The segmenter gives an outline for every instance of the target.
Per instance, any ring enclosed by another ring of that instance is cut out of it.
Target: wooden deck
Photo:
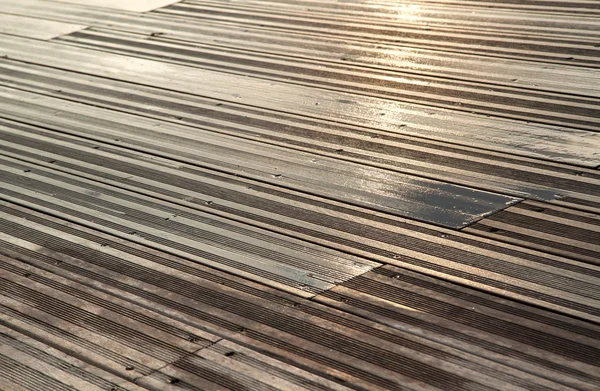
[[[600,3],[596,0],[276,0],[0,0],[0,391],[176,391],[180,390],[299,391],[435,390],[444,391],[600,390],[600,25]]]

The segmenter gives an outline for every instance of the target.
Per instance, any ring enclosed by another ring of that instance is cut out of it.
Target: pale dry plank
[[[173,90],[280,111],[373,128],[394,134],[408,134],[460,143],[474,138],[477,146],[494,149],[493,144],[500,145],[506,152],[525,151],[536,156],[598,166],[598,156],[595,148],[597,133],[543,126],[532,126],[512,121],[488,119],[447,110],[406,105],[394,101],[334,92],[316,91],[311,88],[226,74],[213,71],[192,69],[177,65],[110,54],[102,54],[79,48],[66,47],[62,45],[38,45],[34,42],[14,39],[2,41],[2,52],[14,59],[76,71],[81,71],[98,76],[145,84],[162,89]],[[197,81],[200,76],[203,80],[202,87],[198,87]],[[178,75],[173,78],[166,75]]]
[[[65,34],[69,34],[79,30],[85,29],[87,26],[41,19],[0,13],[0,34],[4,34],[15,35],[30,38],[44,40],[48,40]]]
[[[315,195],[325,198],[399,216],[412,218],[448,227],[458,228],[517,202],[516,198],[454,185],[446,182],[425,179],[372,167],[367,168],[354,162],[347,162],[332,156],[328,157],[261,143],[260,139],[252,141],[183,126],[164,123],[82,105],[62,104],[62,108],[75,107],[79,113],[73,117],[76,127],[84,126],[84,133],[100,142],[114,144],[115,140],[127,149],[135,149],[166,157],[173,162],[169,164],[173,173],[194,170],[201,167]],[[40,125],[46,127],[56,119],[55,110],[51,108]],[[38,129],[46,134],[43,140],[52,143],[61,141],[54,140],[56,133]],[[4,136],[8,143],[10,131],[9,127],[3,127]],[[20,117],[31,118],[19,105]],[[80,142],[75,138],[67,137],[76,144],[64,148],[71,149]],[[97,151],[88,155],[89,159],[104,153]],[[70,133],[76,138],[82,134],[79,129]],[[64,123],[68,129],[73,127],[70,119]],[[11,142],[15,148],[24,140]],[[14,130],[27,138],[26,132]],[[143,169],[138,163],[138,171]],[[187,166],[176,162],[183,161]],[[37,111],[39,120],[41,112]],[[97,124],[90,128],[92,122]]]
[[[53,0],[56,1],[70,3],[92,7],[107,8],[135,12],[146,12],[175,3],[180,0],[128,0],[124,1],[118,0]]]

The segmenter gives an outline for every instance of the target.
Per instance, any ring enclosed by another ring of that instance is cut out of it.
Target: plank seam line
[[[474,220],[463,225],[463,227],[458,228],[457,231],[461,231],[481,221],[482,220],[489,218],[497,214],[498,213],[505,211],[507,209],[518,205],[529,199],[525,198],[521,198],[510,204],[505,205],[504,207],[490,212],[482,216],[481,216]]]
[[[136,384],[139,384],[139,381],[160,372],[162,370],[170,365],[172,365],[177,362],[193,356],[197,353],[203,350],[211,347],[225,339],[224,337],[220,337],[215,341],[211,342],[209,345],[202,347],[198,348],[198,349],[170,362],[165,363],[165,365],[155,369],[149,373],[136,378],[130,381]],[[178,380],[180,379],[175,379]]]

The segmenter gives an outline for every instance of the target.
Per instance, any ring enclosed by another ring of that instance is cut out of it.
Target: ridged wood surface
[[[142,1],[86,0],[0,0],[0,391],[390,391],[597,391],[600,385],[600,7],[595,0],[380,0],[164,0]]]

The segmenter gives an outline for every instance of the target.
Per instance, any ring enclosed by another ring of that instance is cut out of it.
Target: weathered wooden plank
[[[87,27],[87,26],[28,17],[4,14],[0,13],[0,34],[4,34],[15,35],[24,37],[44,40],[48,40],[65,34],[69,34]]]
[[[47,343],[31,337],[18,330],[0,325],[0,353],[2,360],[0,375],[3,390],[17,391],[26,390],[34,391],[47,390],[70,390],[75,389],[83,391],[145,391],[146,389],[82,360],[50,346],[56,340],[52,340]]]
[[[595,264],[600,264],[600,215],[582,212],[575,210],[533,201],[526,201],[517,207],[511,208],[492,217],[479,222],[465,229],[466,232],[516,244],[527,247]]]
[[[215,178],[214,173],[199,169],[173,170],[172,165],[149,163],[147,158],[134,165],[126,159],[84,161],[93,156],[101,157],[110,153],[110,148],[104,147],[98,152],[91,143],[84,153],[59,154],[63,146],[53,145],[51,150],[42,151],[27,145],[24,139],[16,143],[10,140],[3,142],[4,155],[2,168],[7,184],[1,191],[3,198],[51,213],[132,240],[207,263],[209,259],[194,249],[196,242],[206,240],[193,231],[186,235],[177,219],[171,222],[165,220],[188,210],[186,206],[214,213],[221,211],[252,224],[261,223],[273,230],[362,255],[464,283],[566,313],[593,320],[597,318],[600,301],[596,286],[600,283],[597,267],[484,240],[476,240],[471,236],[389,218],[382,214],[351,209],[346,205],[267,188],[263,185],[229,177]],[[333,282],[314,278],[314,273],[295,274],[291,265],[286,268],[256,269],[269,258],[254,258],[243,267],[239,255],[230,252],[212,265],[222,267],[236,255],[235,272],[250,277],[269,272],[264,281],[272,285],[277,282],[285,289],[301,288],[316,291],[330,287]],[[167,199],[185,207],[166,208],[150,199],[145,202],[143,212],[154,216],[142,217],[142,210],[135,211],[126,205],[122,207],[111,199],[132,200],[133,194],[128,191],[113,189],[110,185],[130,188],[136,192]],[[124,153],[135,158],[131,153],[121,149],[115,158]],[[127,172],[140,164],[147,168]],[[43,141],[43,135],[36,135],[36,144]],[[31,127],[27,132],[31,137],[36,130]],[[245,274],[246,267],[255,267]],[[87,142],[79,141],[82,148]],[[98,187],[98,181],[106,184]]]
[[[582,390],[595,390],[600,384],[597,358],[600,353],[597,343],[599,328],[595,325],[505,300],[498,297],[391,266],[385,266],[349,281],[315,298],[315,300],[372,320],[426,337],[492,359]]]
[[[31,275],[27,277],[16,274],[11,275],[11,280],[38,279],[39,274],[50,273],[82,283],[136,304],[220,336],[237,344],[348,387],[378,390],[462,390],[466,388],[480,390],[570,390],[569,386],[489,359],[406,331],[401,327],[390,327],[219,272],[202,267],[182,269],[189,261],[151,250],[127,241],[115,240],[105,234],[22,208],[3,203],[3,236],[0,250],[30,265]],[[153,388],[146,381],[164,385],[180,379],[183,385],[217,386],[236,389],[234,385],[252,384],[266,390],[272,384],[290,384],[290,370],[276,382],[266,383],[264,375],[252,371],[235,357],[227,356],[219,343],[193,357],[189,355],[175,362],[160,375],[155,373],[138,380],[143,386]],[[134,252],[137,258],[127,256],[113,262],[105,254],[118,248],[123,252]],[[7,224],[16,224],[22,227],[15,231],[9,230]],[[10,214],[27,218],[4,218]],[[267,364],[282,366],[268,359]],[[77,242],[82,245],[85,251],[79,251]],[[225,364],[232,357],[233,365]],[[97,247],[98,240],[106,245]]]
[[[129,0],[125,1],[115,0],[55,0],[57,1],[93,7],[107,8],[135,12],[146,12],[175,3],[180,0]]]
[[[24,88],[66,99],[156,118],[163,122],[143,122],[145,127],[153,129],[159,124],[161,132],[166,132],[172,126],[164,121],[195,126],[200,129],[270,144],[298,149],[320,155],[315,158],[318,162],[321,156],[373,166],[467,186],[524,197],[575,203],[580,199],[591,201],[590,209],[600,210],[597,205],[600,177],[595,170],[515,156],[428,140],[389,134],[379,131],[277,113],[223,101],[189,97],[183,94],[165,94],[160,90],[136,87],[136,91],[131,91],[128,84],[112,83],[110,88],[98,88],[91,84],[94,80],[82,80],[78,77],[47,78],[37,73],[22,73],[13,66],[5,72],[9,74],[15,87]],[[51,123],[61,127],[65,121],[85,123],[97,122],[98,109],[5,88],[1,94],[3,116],[43,126]],[[107,115],[123,118],[125,124],[142,121],[137,117],[129,120],[117,113],[108,111],[100,117],[102,122]],[[57,104],[64,108],[59,112],[53,109]],[[590,151],[597,151],[591,140]],[[74,134],[87,131],[79,128]],[[32,80],[33,86],[22,80]],[[179,153],[169,158],[179,159]],[[187,134],[196,134],[189,128]],[[114,121],[106,126],[114,127]],[[572,200],[560,199],[571,196]],[[164,153],[153,148],[155,153]],[[99,82],[107,79],[95,79]],[[575,150],[574,146],[566,147]]]
[[[533,121],[547,124],[578,127],[594,131],[593,119],[600,115],[597,111],[598,97],[590,98],[564,94],[548,93],[540,91],[533,92],[509,86],[499,86],[481,81],[478,85],[469,80],[443,79],[423,75],[403,74],[390,70],[365,70],[361,67],[332,64],[327,64],[326,68],[321,64],[278,55],[267,55],[263,53],[250,53],[244,50],[219,47],[199,47],[196,43],[175,41],[165,38],[151,42],[145,36],[109,31],[83,31],[59,39],[78,46],[200,68],[249,76],[361,95],[391,99],[398,101],[484,114]]]
[[[227,7],[204,6],[198,3],[185,1],[156,11],[194,20],[210,20],[224,23],[263,27],[267,29],[300,32],[304,34],[334,36],[351,40],[361,40],[400,43],[406,45],[461,52],[468,51],[476,53],[481,56],[495,56],[574,64],[585,66],[597,66],[599,49],[594,46],[594,41],[585,37],[553,37],[540,34],[518,34],[484,30],[480,33],[466,29],[446,29],[434,26],[370,23],[367,18],[363,21],[343,20],[332,20],[328,17],[304,17],[291,12],[279,14],[277,10],[259,10],[255,12],[251,10]]]
[[[107,27],[147,35],[153,34],[153,39],[170,38],[201,43],[208,46],[244,49],[250,54],[254,51],[282,56],[293,56],[298,61],[300,57],[324,62],[322,65],[349,64],[398,72],[404,75],[420,74],[453,79],[459,78],[514,87],[521,87],[541,91],[553,91],[592,96],[599,96],[593,82],[599,75],[592,69],[547,64],[534,61],[518,61],[496,57],[488,57],[483,63],[477,55],[447,51],[433,50],[393,43],[355,41],[351,42],[331,36],[320,36],[299,34],[292,31],[279,31],[275,34],[270,30],[256,26],[245,26],[215,23],[209,20],[198,22],[188,20],[184,29],[178,21],[157,13],[150,13],[141,15],[80,7],[73,4],[44,2],[37,0],[25,0],[4,5],[5,12],[49,18],[90,25]],[[578,36],[597,29],[594,23],[587,19],[573,18],[561,31],[572,32]],[[540,22],[545,35],[552,32],[551,28],[559,23],[554,15]],[[525,29],[535,22],[529,19],[516,21],[515,26]],[[474,13],[458,12],[462,16],[469,15],[477,17],[481,12]],[[498,25],[505,30],[507,25],[504,20]],[[460,29],[464,29],[465,20],[460,20]],[[444,25],[450,23],[446,18]]]
[[[26,55],[27,47],[35,46],[35,42],[13,42],[15,48],[10,51],[8,42],[3,42],[4,51],[10,56],[43,65],[50,65],[75,71],[85,68],[87,73],[132,81],[142,77],[145,84],[170,90],[177,89],[183,92],[194,93],[197,77],[203,77],[202,89],[195,88],[195,93],[203,96],[280,111],[321,118],[373,128],[395,134],[407,134],[460,144],[465,143],[489,149],[500,149],[513,153],[524,153],[532,156],[597,167],[599,163],[595,148],[597,133],[543,126],[534,126],[512,121],[479,117],[445,110],[404,105],[398,102],[348,94],[320,91],[282,83],[254,80],[205,70],[201,71],[154,61],[146,62],[120,56],[100,55],[79,49],[57,46],[53,52],[61,50],[63,59],[58,60],[48,53],[45,46],[36,47],[36,55]],[[151,68],[177,74],[179,78],[162,83],[150,75]],[[143,75],[138,72],[131,74],[126,69],[126,63],[137,63],[138,67],[146,69]],[[102,70],[90,67],[92,62],[107,61]],[[222,85],[235,86],[240,88],[229,87],[228,92],[222,89]]]
[[[374,167],[365,168],[360,165],[325,156],[312,154],[239,138],[179,125],[170,125],[119,113],[78,105],[79,113],[73,117],[90,137],[100,142],[113,144],[116,139],[124,148],[141,150],[166,157],[173,161],[171,171],[192,170],[198,167],[224,172],[277,186],[289,188],[322,197],[400,216],[412,218],[454,228],[461,227],[518,201],[517,198],[505,196],[384,170]],[[56,117],[53,108],[45,117],[43,126],[48,126]],[[47,135],[44,139],[51,144],[56,134],[39,129]],[[87,159],[103,155],[99,150],[87,155]],[[4,126],[4,138],[8,142],[10,130]],[[142,163],[130,167],[136,170],[144,170]],[[10,143],[16,148],[24,139]],[[64,145],[66,153],[76,147]],[[183,166],[175,161],[185,161],[189,165]],[[71,132],[76,138],[82,130]],[[21,112],[23,118],[31,117],[28,113]],[[27,137],[26,132],[20,131],[21,136]],[[92,122],[97,124],[90,128]],[[40,145],[41,150],[47,148]]]
[[[106,186],[97,186],[91,181],[78,181],[72,176],[56,176],[47,170],[48,177],[35,182],[46,190],[39,189],[44,194],[54,194],[55,201],[49,200],[55,207],[64,211],[66,218],[73,218],[81,222],[87,221],[104,230],[166,251],[184,256],[195,261],[225,270],[306,296],[331,287],[336,283],[369,270],[377,264],[284,237],[280,235],[249,227],[182,207],[177,207],[145,197],[139,197],[130,192],[120,193]],[[3,175],[6,179],[6,192],[32,196],[32,187],[18,180],[3,166]]]

